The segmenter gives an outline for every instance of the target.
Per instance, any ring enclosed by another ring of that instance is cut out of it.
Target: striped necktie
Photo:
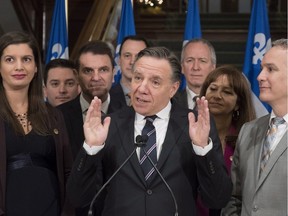
[[[269,159],[272,152],[271,148],[274,141],[275,140],[278,128],[278,126],[286,122],[285,121],[283,118],[279,117],[276,117],[271,120],[271,123],[267,132],[262,151],[261,161],[260,168],[260,174],[262,173]]]
[[[146,119],[146,123],[142,131],[142,135],[146,135],[148,136],[148,140],[145,147],[142,148],[141,147],[140,154],[140,164],[142,168],[145,178],[146,181],[149,181],[149,179],[151,176],[155,171],[155,170],[147,157],[144,152],[143,148],[144,148],[147,153],[147,154],[151,159],[156,166],[157,160],[156,141],[156,132],[153,122],[157,117],[158,116],[154,115],[152,116],[148,116],[144,119]]]

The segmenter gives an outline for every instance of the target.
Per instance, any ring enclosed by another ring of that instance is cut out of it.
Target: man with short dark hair
[[[48,102],[54,107],[71,100],[77,97],[81,90],[78,82],[77,75],[76,67],[73,61],[65,59],[53,59],[45,66],[44,77],[44,90],[45,96]]]
[[[95,96],[101,99],[102,103],[101,110],[104,115],[115,111],[121,108],[121,104],[118,98],[110,94],[109,93],[112,85],[114,65],[114,59],[110,48],[104,41],[90,41],[82,46],[79,51],[76,60],[76,67],[77,67],[79,83],[82,91],[80,95],[73,100],[58,107],[62,110],[65,119],[69,134],[74,157],[76,156],[84,140],[83,127],[83,123],[90,103]]]
[[[121,75],[120,83],[117,84],[111,88],[110,93],[115,94],[117,94],[120,99],[121,97],[121,101],[127,105],[130,105],[130,94],[131,88],[132,70],[132,66],[138,53],[143,49],[147,47],[149,47],[149,45],[146,39],[142,37],[138,36],[128,36],[123,39],[123,40],[120,47],[119,54],[119,58],[118,63],[120,67]]]

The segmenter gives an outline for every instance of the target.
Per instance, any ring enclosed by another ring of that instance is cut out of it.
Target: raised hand
[[[90,146],[96,146],[103,145],[107,137],[111,119],[112,118],[108,117],[105,118],[103,123],[102,124],[101,117],[101,100],[97,97],[95,96],[91,103],[87,112],[87,113],[83,127],[84,127],[85,143],[86,143]]]
[[[197,98],[196,103],[197,103],[198,113],[198,117],[197,121],[195,121],[195,117],[193,113],[191,111],[188,115],[189,123],[189,134],[193,144],[204,147],[208,144],[209,135],[210,129],[210,117],[208,105],[208,101],[206,100],[204,96],[200,98],[202,99]]]

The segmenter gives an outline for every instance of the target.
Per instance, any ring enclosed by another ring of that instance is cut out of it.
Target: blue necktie
[[[280,117],[276,117],[271,120],[271,125],[270,125],[267,133],[266,138],[264,142],[261,159],[260,175],[261,174],[265,167],[270,157],[272,151],[271,148],[274,141],[275,140],[278,128],[279,125],[284,123],[286,121],[282,118]]]
[[[156,141],[156,132],[153,122],[157,117],[158,116],[154,115],[152,116],[148,116],[144,119],[146,119],[146,123],[142,131],[142,135],[146,135],[148,136],[148,140],[145,147],[141,148],[140,153],[140,164],[142,168],[145,178],[146,181],[149,181],[150,176],[151,177],[155,170],[147,157],[144,152],[143,149],[144,148],[147,153],[152,160],[155,165],[156,165],[157,161]]]

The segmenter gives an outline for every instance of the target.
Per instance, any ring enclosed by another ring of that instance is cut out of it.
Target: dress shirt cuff
[[[203,147],[195,145],[192,141],[192,144],[193,148],[196,154],[200,156],[205,156],[213,147],[213,143],[210,137],[209,136],[209,140],[208,145]]]
[[[90,147],[84,140],[83,147],[88,155],[95,155],[101,150],[104,148],[104,144],[100,146],[94,146]]]

